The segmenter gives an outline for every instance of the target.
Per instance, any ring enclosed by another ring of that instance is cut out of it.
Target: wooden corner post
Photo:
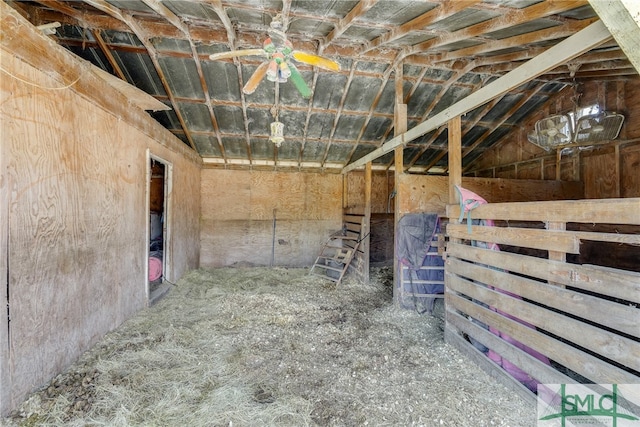
[[[407,131],[407,105],[403,103],[403,65],[402,63],[397,66],[395,73],[395,99],[394,122],[394,135],[399,136]],[[394,150],[394,181],[396,194],[394,198],[394,236],[398,234],[397,226],[400,219],[401,212],[401,200],[402,194],[400,194],[399,187],[400,178],[403,173],[404,165],[403,156],[404,145],[399,145]],[[397,257],[397,247],[394,242],[394,276],[393,299],[394,303],[399,305],[401,292],[399,287],[401,283],[399,275],[401,271]]]
[[[449,204],[457,204],[455,185],[461,186],[462,168],[461,145],[461,116],[457,116],[448,122],[448,157],[449,179]]]
[[[363,280],[365,284],[369,284],[370,254],[370,243],[371,221],[372,182],[372,163],[368,162],[365,166],[365,197],[364,220],[364,228],[362,232],[363,270]]]

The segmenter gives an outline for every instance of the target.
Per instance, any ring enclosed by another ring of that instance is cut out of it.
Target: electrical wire
[[[0,70],[8,75],[13,78],[23,83],[46,90],[62,90],[67,89],[77,83],[83,74],[81,72],[76,79],[72,82],[64,86],[60,87],[48,87],[40,85],[36,83],[31,82],[19,77],[7,70],[0,66]]]

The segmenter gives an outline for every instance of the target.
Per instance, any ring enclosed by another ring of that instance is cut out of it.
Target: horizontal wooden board
[[[576,381],[558,371],[551,366],[544,363],[494,334],[451,309],[447,309],[446,314],[446,321],[448,325],[452,325],[462,332],[475,339],[525,371],[541,383],[550,384],[563,384],[572,383]],[[472,343],[468,343],[470,347]]]
[[[611,268],[598,266],[569,264],[562,262],[503,252],[500,252],[449,242],[447,246],[447,253],[452,256],[502,269],[532,277],[605,295],[633,302],[640,303],[640,273],[629,272]]]
[[[556,251],[575,254],[579,253],[579,241],[573,234],[554,231],[509,227],[500,227],[472,226],[470,234],[467,224],[449,224],[447,227],[447,234],[451,237],[469,240],[476,240],[487,242],[538,249]]]
[[[472,225],[472,233],[468,234],[468,226],[464,224],[450,224],[446,231],[453,237],[470,240],[477,240],[515,246],[547,250],[552,250],[569,253],[579,253],[580,241],[585,240],[640,245],[640,234],[624,234],[620,232],[613,233],[599,232],[551,230],[545,231],[541,230],[535,231],[528,227],[520,228],[510,222],[507,227],[484,227]],[[637,226],[625,226],[631,228]]]
[[[604,361],[581,350],[564,343],[556,339],[503,316],[498,313],[448,291],[445,295],[446,306],[452,309],[461,311],[485,324],[493,325],[497,329],[522,343],[526,343],[530,347],[544,355],[588,379],[594,383],[613,384],[634,384],[640,382],[640,378],[630,373],[609,364]]]
[[[507,389],[510,396],[517,396],[534,408],[537,401],[536,395],[522,384],[514,379],[510,374],[499,366],[485,355],[476,349],[460,336],[457,330],[447,324],[444,332],[445,342],[455,347],[469,358],[492,378],[503,384]]]
[[[627,305],[580,293],[557,286],[551,285],[483,266],[466,262],[450,257],[447,261],[447,271],[483,284],[490,285],[539,303],[591,321],[618,331],[640,338],[640,313],[638,309]]]
[[[516,317],[522,321],[533,325],[591,351],[604,356],[636,371],[640,371],[640,360],[637,356],[640,352],[640,343],[552,311],[474,283],[455,275],[447,274],[447,293],[451,290],[468,296],[508,315]]]
[[[563,222],[623,224],[640,224],[640,198],[622,199],[574,200],[535,202],[491,203],[479,206],[471,211],[471,219],[482,219],[557,222]],[[447,205],[447,217],[458,220],[460,213],[460,205]]]

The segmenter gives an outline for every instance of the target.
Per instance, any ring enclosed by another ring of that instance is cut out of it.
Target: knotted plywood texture
[[[508,179],[476,178],[462,177],[462,186],[475,192],[491,203],[504,202],[576,199],[582,198],[583,194],[582,183],[576,182]],[[398,193],[396,197],[400,197],[400,214],[420,212],[433,212],[444,216],[448,197],[448,177],[411,175],[401,175],[398,184]]]
[[[201,255],[200,260],[201,267],[215,267],[241,264],[299,266],[312,265],[321,245],[330,234],[340,229],[342,210],[342,176],[331,174],[294,173],[254,171],[239,171],[204,169],[202,173]]]
[[[155,125],[145,126],[136,112],[131,121],[121,108],[117,113],[77,92],[75,84],[65,87],[65,83],[17,58],[2,48],[4,72],[0,82],[0,115],[2,126],[2,162],[0,170],[0,197],[7,236],[0,251],[7,260],[4,288],[8,289],[9,317],[0,315],[0,328],[7,332],[0,350],[0,412],[6,412],[25,395],[65,368],[101,337],[147,305],[146,282],[147,216],[145,200],[147,161],[146,149],[166,159],[174,165],[175,212],[180,207],[171,224],[173,232],[171,270],[178,275],[198,265],[199,163],[183,155],[178,141],[168,133],[149,135],[159,128]],[[91,76],[81,75],[78,82],[104,89],[101,97],[111,90],[104,82],[85,82]],[[112,97],[122,96],[113,90]],[[40,56],[50,52],[43,49]]]

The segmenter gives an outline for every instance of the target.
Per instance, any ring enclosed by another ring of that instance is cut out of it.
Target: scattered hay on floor
[[[442,339],[442,319],[393,307],[388,269],[375,269],[370,286],[346,280],[339,286],[307,274],[307,269],[263,268],[226,268],[190,272],[157,305],[145,310],[102,339],[73,366],[27,400],[12,418],[4,421],[11,425],[120,426],[143,425],[182,426],[527,426],[535,425],[535,409],[498,384]]]

